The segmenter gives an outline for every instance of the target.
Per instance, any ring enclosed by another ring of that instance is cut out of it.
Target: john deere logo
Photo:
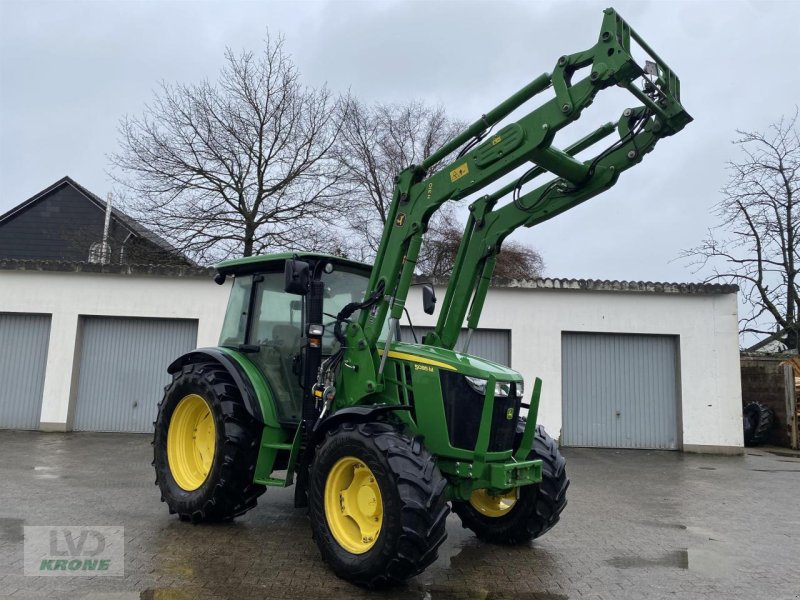
[[[506,414],[506,419],[508,420],[512,420],[513,418],[513,408],[508,408]]]
[[[395,225],[397,226],[401,226],[404,224],[406,217],[405,213],[399,213],[395,221]]]

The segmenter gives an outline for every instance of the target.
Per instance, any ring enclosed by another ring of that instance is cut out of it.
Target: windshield
[[[336,270],[331,273],[324,274],[321,280],[325,283],[324,299],[323,304],[325,331],[323,339],[323,354],[330,354],[337,350],[339,345],[334,336],[334,327],[336,315],[348,304],[354,302],[361,302],[365,297],[369,279],[367,275],[360,273]],[[356,322],[361,311],[356,311],[349,319]]]

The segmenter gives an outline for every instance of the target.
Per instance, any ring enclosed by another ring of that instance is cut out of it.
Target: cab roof
[[[287,259],[296,258],[315,261],[322,260],[330,262],[335,265],[347,267],[358,270],[371,271],[372,265],[328,254],[307,252],[284,252],[265,255],[259,255],[227,260],[216,264],[214,268],[221,274],[233,274],[249,272],[283,270],[283,264]]]

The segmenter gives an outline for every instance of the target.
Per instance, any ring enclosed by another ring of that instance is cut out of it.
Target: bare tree
[[[404,104],[377,104],[371,107],[353,101],[336,148],[336,155],[345,172],[344,182],[353,201],[346,218],[346,229],[357,235],[341,245],[349,256],[363,260],[371,259],[378,247],[391,203],[395,177],[406,166],[420,163],[462,130],[465,124],[448,118],[442,107],[433,108],[420,102]],[[446,278],[450,274],[463,231],[451,206],[445,205],[432,217],[418,260],[419,271],[429,276]],[[536,251],[518,242],[506,241],[497,263],[495,276],[519,279],[539,276],[543,267],[543,261]],[[453,159],[454,154],[431,168],[431,172]]]
[[[363,260],[371,259],[378,247],[391,202],[395,177],[404,168],[421,162],[459,132],[464,125],[448,118],[442,107],[432,108],[420,102],[412,102],[405,104],[376,104],[371,107],[355,100],[350,106],[336,149],[336,156],[345,174],[343,181],[351,199],[345,219],[346,229],[355,234],[348,245],[348,254]],[[435,231],[438,220],[435,215],[429,227]]]
[[[751,310],[739,320],[741,333],[764,334],[783,332],[782,340],[789,348],[800,349],[800,291],[798,287],[798,266],[800,259],[797,242],[800,235],[800,131],[798,127],[798,111],[790,118],[783,118],[764,132],[737,131],[741,137],[733,142],[743,151],[742,160],[728,162],[729,179],[722,191],[723,199],[715,208],[721,223],[711,230],[701,245],[683,254],[694,258],[699,267],[709,266],[714,272],[708,279],[737,283]]]
[[[459,224],[452,209],[446,208],[439,212],[440,218],[436,228],[429,231],[425,241],[426,252],[419,257],[418,265],[422,274],[437,279],[444,279],[450,276],[463,235],[463,226]],[[497,259],[493,276],[499,278],[522,280],[540,277],[544,269],[544,261],[535,249],[514,240],[505,239]]]
[[[115,179],[128,190],[128,209],[143,223],[199,262],[254,254],[278,248],[316,249],[327,241],[315,225],[333,209],[341,193],[339,162],[332,160],[331,151],[347,112],[348,99],[335,97],[324,87],[318,90],[304,87],[291,60],[283,48],[283,39],[267,39],[263,54],[225,52],[226,62],[217,81],[186,85],[164,83],[141,116],[125,117],[119,127],[121,151],[111,156]]]

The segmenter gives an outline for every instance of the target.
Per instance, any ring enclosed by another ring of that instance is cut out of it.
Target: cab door
[[[269,273],[254,277],[254,287],[252,299],[252,314],[249,320],[248,344],[259,347],[257,351],[247,354],[250,359],[264,375],[274,394],[279,421],[287,423],[298,424],[302,413],[302,388],[300,382],[300,359],[303,340],[303,299],[284,291],[284,273]]]

